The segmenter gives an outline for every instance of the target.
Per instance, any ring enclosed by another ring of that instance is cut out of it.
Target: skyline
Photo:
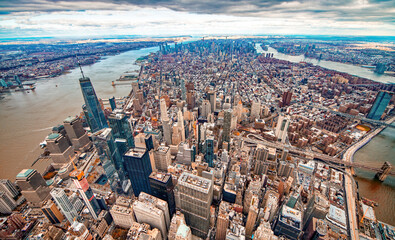
[[[4,2],[0,8],[0,38],[25,37],[86,37],[130,35],[151,36],[193,35],[327,35],[386,36],[394,36],[395,30],[394,21],[395,5],[394,1],[370,1],[364,0],[336,1],[267,1],[263,2],[251,0],[245,1],[218,1],[214,2],[206,1],[201,2],[187,1],[146,1],[142,3],[135,1],[115,1],[107,2],[98,0],[92,1],[62,1],[40,0],[30,1],[19,0],[10,2]]]

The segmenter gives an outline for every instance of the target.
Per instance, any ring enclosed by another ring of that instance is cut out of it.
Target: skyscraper
[[[84,174],[83,170],[75,169],[74,171],[70,173],[70,177],[72,178],[75,185],[76,186],[79,193],[82,197],[85,204],[93,218],[96,220],[98,219],[98,216],[101,210],[98,202],[94,195],[93,191],[90,187],[88,182],[84,175]]]
[[[149,152],[144,148],[133,148],[126,152],[123,158],[124,162],[125,170],[131,182],[132,186],[135,196],[139,196],[140,192],[144,191],[147,193],[151,193],[150,185],[149,181],[149,177],[152,171],[151,163],[150,161]]]
[[[120,110],[114,110],[113,113],[108,116],[108,119],[110,127],[111,127],[114,138],[119,138],[126,139],[128,144],[129,149],[130,148],[135,147],[134,141],[133,132],[132,128],[125,113]]]
[[[65,130],[66,130],[68,138],[69,138],[74,148],[74,149],[78,150],[85,151],[91,147],[92,145],[91,141],[89,139],[87,132],[83,129],[82,122],[80,118],[68,116],[70,117],[67,118],[63,121]]]
[[[289,117],[281,115],[278,118],[278,119],[275,131],[275,136],[277,137],[278,141],[280,141],[284,144],[287,136],[287,133],[290,122],[290,121]]]
[[[229,143],[230,141],[231,122],[232,116],[232,110],[230,109],[225,111],[224,112],[224,123],[223,130],[222,141],[225,141]]]
[[[74,218],[78,216],[76,209],[74,207],[68,197],[65,193],[63,189],[59,188],[53,188],[50,193],[56,203],[66,218],[69,222],[71,225],[74,221]]]
[[[43,213],[52,224],[62,223],[60,222],[62,222],[64,218],[55,204],[50,200],[44,202],[42,207],[41,210]]]
[[[367,116],[367,118],[373,119],[376,120],[380,120],[386,108],[392,97],[390,93],[386,91],[380,91],[377,95],[377,96]]]
[[[269,150],[265,147],[262,145],[258,145],[256,149],[255,157],[256,156],[254,171],[254,174],[258,175],[265,174],[267,173],[268,165],[267,161],[269,152],[268,152]]]
[[[14,199],[18,196],[20,192],[17,190],[15,186],[10,180],[6,179],[0,179],[0,191],[2,191],[6,193],[9,197]]]
[[[163,200],[167,202],[168,204],[170,215],[173,215],[176,211],[174,191],[174,187],[171,174],[165,173],[152,172],[149,178],[152,195]]]
[[[289,239],[294,240],[299,239],[299,235],[301,234],[302,226],[302,216],[300,211],[289,207],[285,205],[283,205],[283,206],[278,217],[278,220],[274,228],[274,232],[277,236],[281,236],[281,235],[286,237]]]
[[[254,228],[257,219],[259,208],[259,198],[257,195],[253,195],[249,204],[250,205],[245,229],[247,238],[251,239],[251,238]]]
[[[85,102],[87,118],[89,126],[90,126],[91,132],[95,132],[103,128],[109,127],[108,126],[108,125],[104,115],[103,111],[99,102],[92,84],[90,80],[90,78],[86,77],[83,74],[83,77],[79,79],[83,97]]]
[[[72,158],[73,162],[75,159],[75,155],[73,146],[71,146],[69,142],[66,138],[66,137],[58,133],[50,133],[52,134],[48,135],[46,139],[47,143],[47,147],[50,153],[50,156],[53,162],[52,166],[53,165],[55,169],[59,169],[63,167],[65,164],[69,163]]]
[[[123,166],[122,162],[123,162],[121,155],[118,150],[117,146],[115,143],[111,128],[105,128],[101,130],[96,132],[92,135],[92,139],[97,150],[101,161],[105,165],[106,161],[110,161],[114,166],[118,173],[119,178],[124,181],[124,173]],[[107,177],[111,178],[112,176],[110,175]]]
[[[162,145],[163,146],[159,146],[157,150],[154,151],[154,156],[156,169],[163,172],[167,172],[167,169],[168,167],[171,163],[171,159],[170,148]]]
[[[211,112],[214,112],[216,109],[216,92],[212,90],[210,90],[207,94],[208,99],[210,102],[211,108]]]
[[[6,214],[10,214],[16,208],[16,204],[15,200],[10,197],[9,195],[2,191],[0,191],[0,213]]]
[[[204,154],[204,156],[205,162],[208,163],[209,167],[214,167],[213,161],[214,159],[214,137],[212,136],[208,136],[204,143],[205,156]]]
[[[153,228],[157,228],[161,231],[162,239],[167,239],[168,234],[168,230],[170,226],[170,216],[167,203],[166,201],[160,199],[150,195],[144,192],[139,195],[138,201],[133,202],[133,208],[136,218],[137,222],[142,223],[147,223]]]
[[[253,101],[251,107],[251,111],[250,116],[251,120],[255,121],[254,120],[259,118],[260,117],[261,105],[259,101]]]
[[[50,190],[40,173],[33,169],[24,169],[16,176],[16,180],[17,184],[22,191],[22,195],[34,206],[41,206],[41,202],[45,200],[48,197]]]
[[[210,207],[212,202],[213,196],[213,186],[212,181],[202,177],[196,176],[186,172],[183,172],[178,181],[177,188],[178,192],[177,197],[178,195],[181,210],[185,217],[187,223],[191,228],[194,235],[204,238],[206,237],[210,226]]]

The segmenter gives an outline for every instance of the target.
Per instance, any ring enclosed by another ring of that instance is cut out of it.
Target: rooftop
[[[208,191],[209,188],[210,190],[211,185],[211,181],[205,178],[201,177],[188,173],[184,172],[180,177],[178,183],[185,186],[190,186],[200,188],[201,190]]]
[[[70,123],[76,120],[78,118],[70,116],[68,117],[64,120],[64,123]]]
[[[57,133],[52,133],[48,135],[47,138],[48,140],[52,140],[57,138],[61,135]]]
[[[134,157],[140,158],[146,153],[146,149],[144,148],[132,148],[128,150],[125,154],[125,156]]]
[[[33,172],[36,170],[32,169],[24,169],[15,177],[20,178],[24,178],[28,176]]]

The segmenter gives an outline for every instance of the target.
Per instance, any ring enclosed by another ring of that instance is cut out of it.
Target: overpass
[[[332,113],[340,116],[352,119],[357,119],[366,122],[376,125],[388,127],[395,128],[395,125],[390,124],[392,123],[388,123],[385,121],[383,121],[371,119],[358,115],[353,115],[345,113],[326,108],[322,106],[319,106],[315,104],[294,103],[297,104],[311,108],[315,108],[324,111],[328,111]]]

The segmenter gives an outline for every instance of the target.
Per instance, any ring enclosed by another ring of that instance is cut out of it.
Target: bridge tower
[[[377,172],[375,176],[378,180],[382,182],[384,181],[391,170],[392,169],[392,165],[387,161],[385,161],[379,172]]]

